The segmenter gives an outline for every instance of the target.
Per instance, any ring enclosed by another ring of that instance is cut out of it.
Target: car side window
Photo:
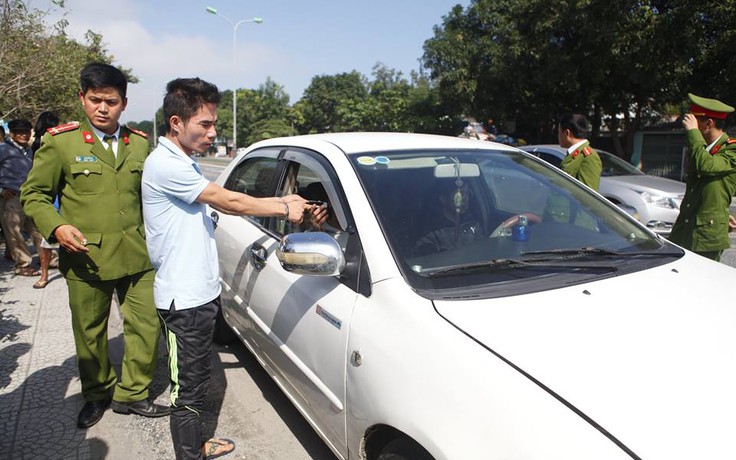
[[[265,197],[274,196],[274,181],[278,163],[277,158],[271,158],[258,157],[247,159],[236,166],[228,177],[224,185],[225,189],[247,194],[254,197]],[[261,217],[252,217],[250,218],[263,225],[265,218]]]
[[[560,167],[562,160],[562,159],[552,154],[541,152],[540,151],[538,155],[540,159],[541,159],[556,167]]]
[[[298,161],[291,160],[286,169],[286,173],[277,193],[280,197],[291,194],[297,194],[308,200],[319,201],[327,208],[327,219],[318,226],[312,214],[306,212],[302,223],[296,224],[279,219],[276,223],[275,232],[281,235],[299,232],[323,231],[335,237],[344,249],[347,237],[345,217],[332,176],[327,171],[326,167],[313,159],[306,155],[299,157]]]

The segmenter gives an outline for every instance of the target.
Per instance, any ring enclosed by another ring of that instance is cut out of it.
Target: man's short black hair
[[[30,121],[23,119],[16,119],[8,121],[8,127],[10,132],[30,131],[32,129],[32,125]]]
[[[573,137],[581,139],[587,138],[590,131],[588,122],[585,116],[581,114],[567,113],[560,116],[559,126],[562,130],[569,129]]]
[[[180,78],[170,81],[166,87],[167,92],[164,98],[163,105],[163,110],[167,132],[171,132],[170,118],[175,115],[179,117],[183,122],[187,122],[205,104],[219,104],[220,100],[220,94],[216,85],[205,81],[198,78]]]
[[[117,89],[122,98],[127,97],[127,79],[124,73],[119,69],[109,64],[98,62],[93,62],[86,65],[80,72],[80,88],[82,93],[86,94],[89,89],[113,88]]]

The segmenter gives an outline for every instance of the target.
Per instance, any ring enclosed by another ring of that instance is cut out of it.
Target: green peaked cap
[[[714,118],[725,118],[728,113],[734,112],[735,108],[715,99],[711,99],[698,96],[688,92],[688,98],[691,103],[691,112],[696,115],[708,116]]]

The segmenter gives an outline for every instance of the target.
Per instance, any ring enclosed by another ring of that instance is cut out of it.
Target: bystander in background
[[[39,280],[32,286],[36,289],[42,289],[47,286],[49,279],[49,268],[58,268],[58,244],[51,244],[44,237],[40,244],[40,248],[37,248],[39,256],[40,269],[41,271]],[[33,129],[34,137],[31,147],[33,153],[37,152],[41,145],[43,136],[49,128],[57,126],[60,120],[53,112],[45,111],[39,115]],[[58,211],[58,195],[55,201],[55,206]]]
[[[561,169],[594,190],[598,191],[602,169],[602,162],[597,152],[591,147],[587,137],[589,131],[587,118],[580,114],[567,113],[561,116],[558,126],[558,141],[560,146],[567,149],[567,154],[560,164]]]
[[[23,230],[30,236],[37,251],[40,251],[42,237],[34,225],[32,220],[26,216],[20,202],[20,187],[26,180],[33,164],[33,153],[29,144],[31,136],[31,124],[28,120],[16,119],[9,122],[10,135],[0,146],[0,219],[7,249],[15,265],[15,274],[23,276],[37,276],[41,273],[32,267],[33,257],[25,241]]]

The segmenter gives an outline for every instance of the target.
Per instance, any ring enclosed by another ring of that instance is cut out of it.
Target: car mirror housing
[[[346,267],[345,256],[338,242],[329,234],[322,232],[303,232],[284,235],[276,252],[277,258],[285,270],[299,275],[333,276],[340,275]]]

